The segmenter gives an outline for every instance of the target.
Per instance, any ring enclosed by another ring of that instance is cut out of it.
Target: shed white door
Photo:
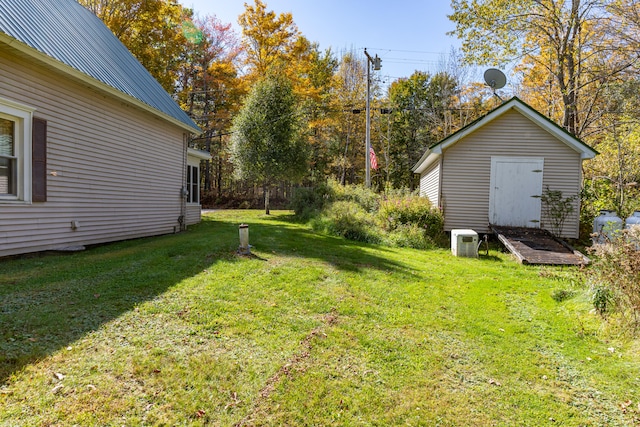
[[[540,224],[543,171],[544,159],[540,158],[518,157],[491,157],[490,193],[489,214],[490,223],[496,225],[539,228]]]

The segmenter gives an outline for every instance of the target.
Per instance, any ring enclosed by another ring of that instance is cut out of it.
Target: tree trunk
[[[270,190],[268,185],[266,185],[263,187],[264,197],[265,209],[265,213],[266,215],[270,215],[270,204],[269,200],[270,196]]]
[[[220,133],[219,138],[219,143],[217,151],[217,172],[216,177],[217,195],[218,199],[222,193],[221,189],[222,183],[222,160],[223,162],[222,155],[222,136]]]

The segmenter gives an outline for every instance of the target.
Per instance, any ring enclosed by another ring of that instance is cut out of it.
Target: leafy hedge
[[[377,230],[374,217],[369,213],[360,205],[353,201],[340,200],[332,203],[323,211],[321,215],[312,222],[313,228],[330,234],[344,237],[350,240],[373,243],[380,243],[381,239]]]
[[[299,189],[294,195],[292,206],[297,216],[303,220],[310,220],[314,229],[358,241],[424,249],[434,247],[443,235],[444,218],[441,212],[430,203],[428,199],[420,197],[415,194],[398,192],[394,194],[380,195],[362,186],[342,186],[332,180],[328,183],[312,188]]]

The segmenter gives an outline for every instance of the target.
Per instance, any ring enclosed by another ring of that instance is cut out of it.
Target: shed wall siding
[[[470,228],[482,233],[488,231],[491,156],[544,157],[543,189],[560,190],[565,197],[579,193],[581,182],[581,160],[579,154],[554,138],[541,128],[517,112],[511,110],[443,152],[442,179],[442,203],[445,215],[445,231],[460,228]],[[579,229],[579,200],[576,200],[574,213],[566,220],[562,235],[571,238],[577,238]],[[548,228],[548,220],[543,214],[541,228]]]
[[[420,196],[427,197],[435,207],[439,207],[439,194],[440,172],[440,162],[436,161],[431,165],[421,174],[420,181]]]
[[[0,256],[53,249],[73,245],[84,245],[174,232],[174,227],[179,228],[178,218],[181,214],[180,190],[184,178],[183,168],[185,152],[183,130],[143,112],[26,61],[0,47],[0,90],[1,96],[36,108],[35,117],[47,120],[48,132],[47,169],[48,201],[43,203],[23,204],[0,204]],[[79,228],[72,230],[71,221],[79,221]]]

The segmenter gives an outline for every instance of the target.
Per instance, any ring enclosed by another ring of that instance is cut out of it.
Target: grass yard
[[[520,266],[509,255],[493,251],[479,259],[454,258],[447,250],[425,251],[379,247],[316,234],[304,226],[290,222],[287,211],[266,217],[259,211],[224,211],[210,214],[186,233],[112,244],[77,253],[0,260],[0,426],[118,426],[159,425],[266,426],[640,426],[640,342],[615,337],[590,310],[587,293],[574,280],[576,269]],[[249,223],[253,257],[236,256],[239,223]],[[558,302],[552,297],[564,291],[574,297]]]

